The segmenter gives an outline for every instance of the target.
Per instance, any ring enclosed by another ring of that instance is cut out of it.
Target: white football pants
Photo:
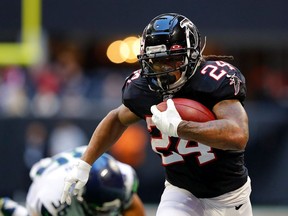
[[[240,188],[236,190],[222,195],[218,197],[206,199],[198,199],[192,194],[188,191],[177,187],[172,185],[166,181],[164,191],[161,197],[161,200],[157,210],[156,216],[253,216],[250,200],[251,187],[250,178],[248,178],[247,182]]]

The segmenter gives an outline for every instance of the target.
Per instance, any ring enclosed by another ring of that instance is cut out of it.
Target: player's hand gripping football
[[[91,165],[80,159],[75,163],[75,164],[70,172],[65,179],[64,183],[64,187],[61,198],[61,202],[62,204],[66,202],[69,206],[71,203],[71,199],[73,195],[77,195],[80,189],[84,187],[84,186],[87,182],[89,177],[89,173],[91,168]]]
[[[158,109],[156,105],[153,105],[151,108],[152,116],[152,120],[158,129],[163,133],[169,136],[176,137],[178,137],[177,130],[179,124],[182,120],[176,108],[172,99],[168,99],[167,102],[167,108],[166,110],[162,112],[159,110]]]

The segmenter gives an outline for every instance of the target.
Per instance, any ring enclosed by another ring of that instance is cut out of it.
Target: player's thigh
[[[197,216],[203,216],[203,210],[201,202],[194,196],[189,192],[180,188],[174,186],[170,184],[166,184],[166,186],[163,193],[161,197],[161,200],[157,210],[156,216],[192,216],[190,215]]]
[[[219,206],[211,205],[211,203],[203,203],[204,209],[204,216],[253,216],[252,209],[250,201],[248,201],[240,205],[234,206],[226,206],[221,207]]]
[[[233,207],[227,209],[225,213],[226,213],[225,216],[235,215],[236,216],[253,216],[251,203],[252,202],[248,201],[247,202],[237,206]]]

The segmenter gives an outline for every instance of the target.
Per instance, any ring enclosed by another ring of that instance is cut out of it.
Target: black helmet
[[[117,161],[111,156],[107,154],[104,154],[94,162],[91,169],[88,181],[84,189],[82,196],[79,201],[81,201],[85,211],[89,215],[107,215],[112,216],[120,214],[123,206],[122,205],[125,199],[125,194],[126,192],[125,187],[124,180],[117,164]]]
[[[174,13],[165,13],[154,18],[143,31],[140,50],[140,54],[138,57],[142,70],[141,75],[147,78],[150,89],[161,93],[162,94],[172,94],[179,90],[194,73],[200,62],[201,54],[201,50],[200,35],[197,28],[189,19],[182,15]],[[178,71],[178,76],[176,76],[172,73]]]

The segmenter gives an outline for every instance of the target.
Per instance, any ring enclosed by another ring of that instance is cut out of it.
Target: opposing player
[[[85,184],[88,178],[90,165],[117,140],[129,125],[141,119],[146,121],[148,130],[151,135],[151,144],[153,149],[162,159],[162,164],[165,168],[166,174],[165,188],[157,212],[157,216],[185,216],[189,215],[198,216],[252,216],[252,210],[250,199],[251,187],[247,169],[244,165],[244,151],[249,138],[248,118],[243,105],[246,95],[245,79],[237,68],[225,61],[231,59],[229,56],[203,56],[199,31],[193,23],[183,15],[172,13],[166,13],[156,17],[148,24],[143,33],[139,58],[141,69],[134,72],[126,79],[122,91],[122,98],[123,104],[109,113],[96,128],[86,151],[73,171],[67,177],[62,198],[62,203],[69,198],[68,191],[73,184],[78,191]],[[216,120],[202,123],[183,120],[177,111],[171,98],[187,98],[195,100],[205,105],[215,114]],[[155,106],[164,100],[167,100],[168,107],[166,111],[160,112]]]
[[[51,158],[44,159],[34,165],[30,171],[30,175],[33,180],[33,182],[29,189],[26,201],[26,209],[8,198],[2,198],[1,212],[6,216],[22,216],[29,215],[33,216],[40,215],[44,216],[53,215],[82,216],[103,215],[116,216],[121,215],[123,216],[144,215],[144,208],[142,203],[136,192],[138,187],[138,180],[134,169],[130,166],[117,161],[111,155],[104,154],[94,162],[90,171],[90,176],[86,186],[81,189],[75,197],[70,200],[70,205],[60,203],[60,200],[64,183],[64,179],[67,173],[72,167],[76,160],[80,158],[87,146],[77,148],[72,151],[65,152],[58,154]]]

